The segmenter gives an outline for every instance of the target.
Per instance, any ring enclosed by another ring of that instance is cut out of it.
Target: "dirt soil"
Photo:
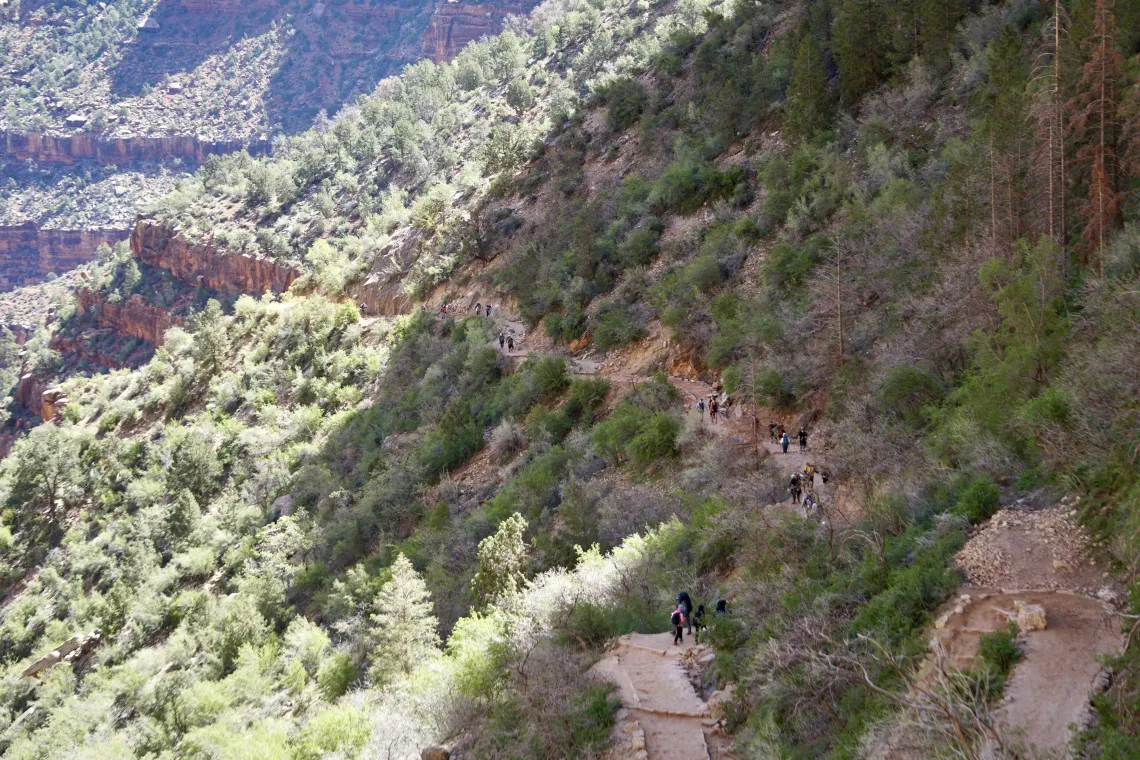
[[[591,671],[618,685],[622,705],[616,730],[615,757],[645,760],[710,760],[729,756],[730,739],[723,733],[709,705],[697,692],[686,664],[692,667],[711,662],[712,652],[705,644],[695,644],[687,634],[683,644],[674,645],[672,633],[648,634],[635,633],[620,637]]]
[[[1045,609],[1047,628],[1018,635],[1023,654],[1006,685],[1005,695],[995,712],[999,724],[1012,739],[1019,737],[1037,749],[1066,757],[1071,725],[1083,726],[1090,717],[1090,696],[1107,685],[1107,675],[1100,663],[1102,656],[1119,652],[1123,642],[1115,604],[1123,597],[1108,576],[1096,567],[1088,537],[1075,521],[1074,499],[1067,499],[1041,510],[1024,501],[996,513],[958,554],[957,561],[968,580],[957,597],[941,608],[934,635],[957,668],[973,666],[980,635],[1008,627],[1017,600],[1040,605]]]

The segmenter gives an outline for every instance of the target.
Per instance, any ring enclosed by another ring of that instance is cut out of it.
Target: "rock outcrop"
[[[177,159],[193,164],[202,164],[210,155],[230,153],[244,149],[255,155],[266,154],[269,148],[268,141],[243,142],[239,141],[204,141],[193,135],[105,137],[87,131],[64,136],[39,132],[20,133],[0,132],[0,157],[10,163],[21,163],[30,160],[40,163],[71,165],[81,161],[88,160],[107,165],[121,165],[139,161],[166,161]]]
[[[268,291],[276,293],[284,292],[300,274],[298,269],[266,257],[224,251],[207,242],[190,243],[178,233],[152,221],[140,220],[130,237],[132,253],[143,263],[168,270],[176,279],[222,293],[261,295]]]
[[[59,274],[75,268],[94,259],[96,249],[102,242],[111,245],[128,237],[130,231],[113,229],[75,230],[45,229],[32,222],[21,225],[0,227],[0,290],[7,290],[22,285],[51,273]]]
[[[140,295],[135,294],[123,301],[112,303],[107,301],[104,293],[87,289],[79,289],[76,294],[76,309],[79,315],[92,315],[99,327],[108,328],[120,335],[141,340],[155,348],[162,344],[166,330],[174,326],[184,324],[182,319],[169,313],[166,309],[146,303]]]
[[[438,63],[452,58],[470,42],[487,35],[494,35],[500,30],[503,19],[508,15],[525,13],[532,4],[470,4],[455,2],[444,2],[437,6],[431,17],[423,38],[423,55]]]
[[[58,418],[69,402],[61,388],[46,388],[47,381],[33,373],[27,373],[20,378],[14,398],[15,403],[45,421],[50,422]]]

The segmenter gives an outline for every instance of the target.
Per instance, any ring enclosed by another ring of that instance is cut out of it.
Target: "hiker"
[[[440,313],[446,315],[448,311],[448,305],[447,301],[445,301],[441,304],[440,309]]]
[[[770,439],[773,444],[778,442],[777,430],[778,424],[772,421],[769,426]]]
[[[705,403],[703,399],[699,399],[696,405],[700,418],[703,424],[705,408]]]
[[[827,485],[830,478],[830,473],[825,470],[821,470],[820,473],[821,480],[823,485]]]
[[[811,463],[807,463],[804,468],[803,472],[802,481],[805,486],[806,490],[810,491],[813,490],[814,484],[814,478],[815,466]]]
[[[671,623],[674,629],[674,645],[679,644],[683,642],[683,636],[685,617],[682,607],[678,606],[673,612],[671,616]]]
[[[727,420],[731,418],[731,408],[732,402],[731,397],[726,395],[723,402],[722,407],[722,417]]]
[[[476,306],[475,312],[476,316],[481,316],[482,314],[482,305],[480,301]]]
[[[790,439],[787,433],[788,432],[784,432],[780,440],[781,445],[783,453],[787,454],[789,449],[790,443]]]
[[[819,508],[819,504],[816,500],[813,494],[809,493],[803,498],[804,519],[809,519],[815,516],[818,512]]]
[[[507,344],[508,352],[513,352],[515,347],[513,335],[508,335],[507,340]]]
[[[717,421],[717,417],[719,405],[715,398],[711,400],[709,408],[710,410],[710,421],[715,424]]]
[[[505,345],[506,339],[504,332],[500,331],[498,337],[498,341],[500,346],[500,350],[503,350]]]
[[[807,445],[808,435],[806,429],[801,428],[798,433],[799,447],[801,452],[807,451]]]
[[[697,606],[697,610],[692,619],[692,624],[695,630],[693,635],[696,643],[699,643],[699,638],[702,628],[707,628],[704,622],[705,612],[705,608],[703,604]]]
[[[800,496],[802,492],[801,481],[798,473],[792,476],[788,490],[792,498],[793,504],[797,504],[800,503]]]
[[[687,591],[684,591],[677,595],[677,600],[679,607],[683,610],[686,620],[688,633],[692,634],[692,629],[691,616],[693,609],[693,604]]]
[[[714,615],[720,616],[721,615],[727,615],[727,602],[724,598],[717,601],[714,612]]]
[[[486,317],[491,317],[492,305],[488,302],[485,309],[485,313]]]

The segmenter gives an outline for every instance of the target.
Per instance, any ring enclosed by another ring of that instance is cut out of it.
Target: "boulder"
[[[285,494],[274,501],[270,508],[270,517],[275,520],[291,514],[295,511],[294,504],[295,500],[293,494]]]
[[[707,701],[710,716],[717,720],[723,719],[724,715],[724,705],[732,699],[734,694],[734,684],[728,684],[724,689],[715,691],[710,694]]]
[[[440,746],[431,746],[424,748],[421,752],[421,760],[450,760],[450,751]]]
[[[1045,629],[1047,624],[1045,610],[1043,606],[1036,604],[1031,604],[1021,600],[1016,600],[1014,604],[1016,612],[1016,621],[1019,629],[1023,632],[1027,632]]]

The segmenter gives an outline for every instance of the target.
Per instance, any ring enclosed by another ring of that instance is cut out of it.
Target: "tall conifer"
[[[826,80],[820,53],[812,35],[805,29],[801,34],[792,68],[783,115],[783,130],[785,139],[792,143],[808,140],[827,125],[830,119],[830,106],[826,90]]]

